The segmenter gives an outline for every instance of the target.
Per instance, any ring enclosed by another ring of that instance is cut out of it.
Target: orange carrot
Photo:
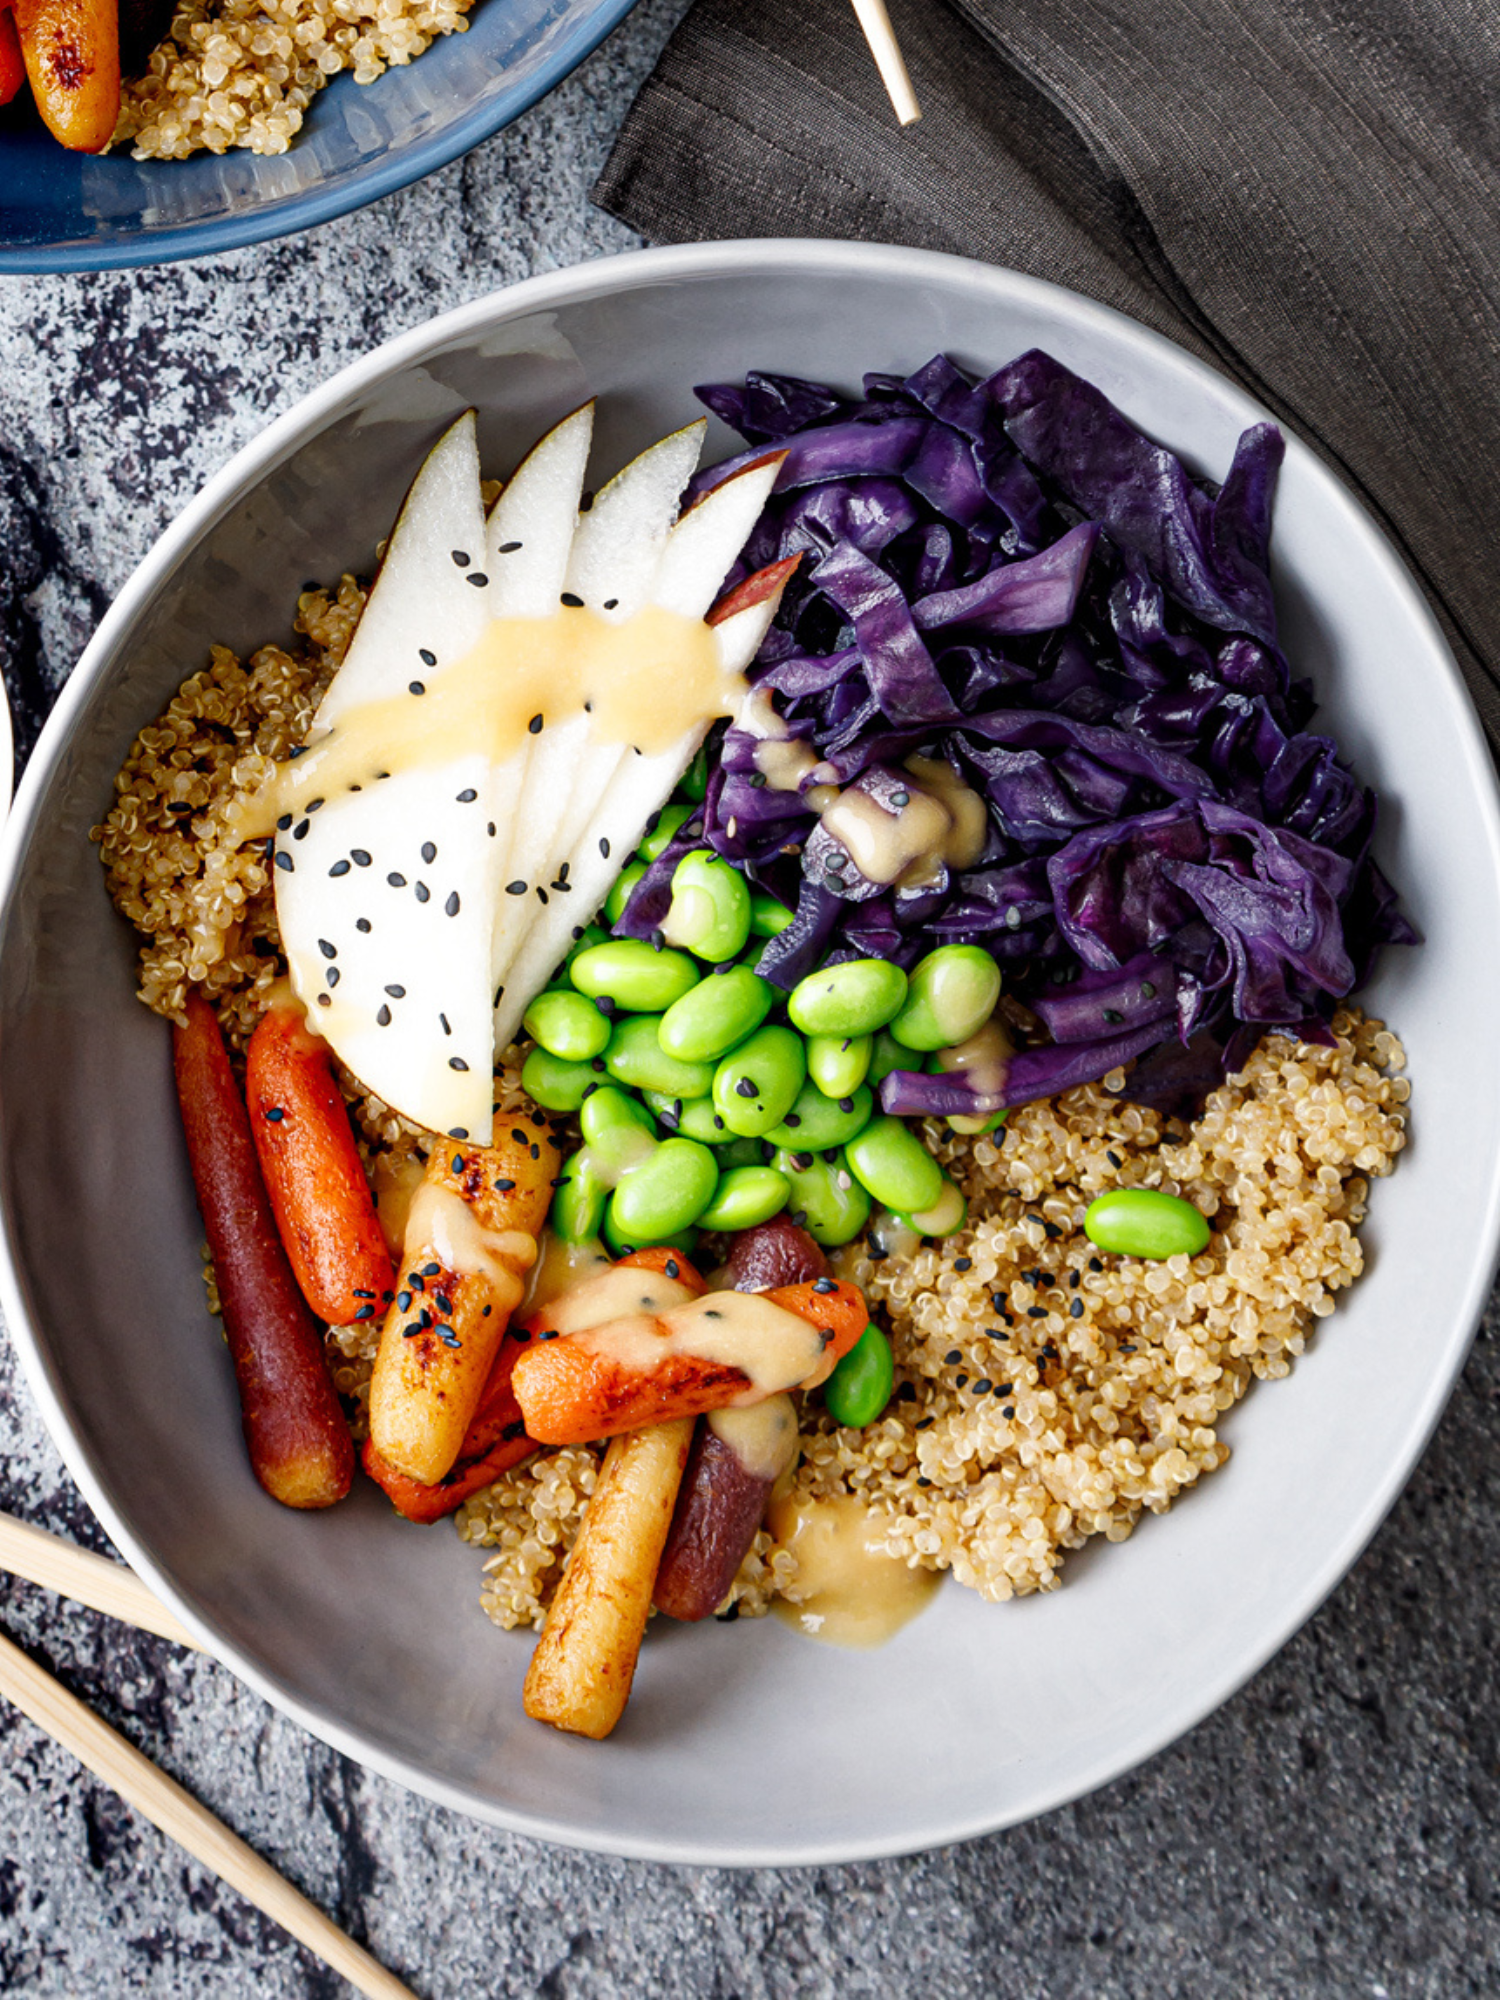
[[[227,1341],[239,1388],[244,1432],[253,1470],[266,1491],[292,1507],[324,1507],[345,1496],[353,1474],[353,1446],[327,1366],[322,1336],[301,1295],[278,1236],[256,1156],[248,1119],[213,1010],[196,994],[187,1000],[187,1025],[174,1029],[174,1067],[191,1171],[214,1265]]]
[[[269,1008],[252,1036],[247,1059],[247,1100],[258,1153],[284,1246],[307,1301],[319,1317],[335,1325],[371,1319],[394,1298],[395,1274],[354,1140],[345,1103],[333,1077],[327,1044],[309,1031],[297,1006],[278,1002]]]
[[[121,92],[119,57],[118,0],[14,0],[15,21],[27,72],[39,111],[52,134],[68,149],[97,154],[110,144],[118,118]]]
[[[366,1443],[362,1459],[365,1471],[381,1486],[401,1514],[415,1522],[430,1523],[453,1511],[473,1493],[534,1453],[538,1446],[527,1434],[510,1378],[522,1347],[513,1334],[505,1336],[452,1468],[442,1479],[430,1485],[410,1477],[382,1458],[371,1440]]]
[[[26,80],[25,65],[13,12],[8,7],[0,8],[0,107],[16,98]]]
[[[586,1442],[736,1403],[754,1386],[748,1373],[729,1362],[708,1360],[690,1353],[665,1353],[645,1365],[609,1350],[606,1328],[532,1343],[517,1361],[512,1382],[530,1436],[548,1445]],[[765,1300],[808,1321],[822,1335],[821,1361],[797,1387],[817,1386],[857,1341],[868,1323],[868,1310],[858,1288],[824,1279],[762,1293]],[[664,1335],[670,1330],[658,1315],[657,1323]]]

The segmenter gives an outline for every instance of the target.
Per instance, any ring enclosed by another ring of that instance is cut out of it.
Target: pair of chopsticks
[[[900,124],[904,126],[919,120],[921,113],[899,44],[888,15],[885,0],[853,0],[854,9]]]
[[[187,1792],[9,1640],[0,1635],[0,1693],[174,1841],[279,1924],[370,2000],[416,2000],[411,1992]],[[79,1548],[39,1528],[0,1513],[0,1569],[123,1621],[196,1650],[199,1644],[129,1568]]]

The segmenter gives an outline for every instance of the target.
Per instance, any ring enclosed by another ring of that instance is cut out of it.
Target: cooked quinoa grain
[[[853,1494],[868,1502],[884,1551],[914,1566],[946,1571],[993,1601],[1057,1586],[1065,1553],[1096,1534],[1116,1542],[1229,1457],[1219,1423],[1257,1377],[1283,1376],[1363,1264],[1357,1237],[1371,1178],[1387,1174],[1403,1144],[1408,1089],[1399,1039],[1352,1007],[1336,1015],[1330,1049],[1271,1036],[1186,1126],[1126,1100],[1124,1074],[1017,1111],[997,1134],[962,1140],[934,1121],[924,1135],[969,1199],[965,1230],[907,1255],[885,1255],[871,1235],[839,1255],[892,1337],[897,1387],[883,1418],[860,1432],[835,1426],[816,1395],[805,1399],[797,1490],[811,1499]],[[143,934],[139,997],[167,1019],[180,1019],[190,985],[214,1003],[231,1047],[240,1054],[283,967],[263,842],[240,842],[240,809],[304,733],[357,623],[365,592],[348,576],[335,591],[309,590],[299,599],[293,647],[264,646],[245,663],[220,647],[130,748],[107,820],[94,831],[115,903]],[[504,1628],[541,1624],[597,1478],[603,1446],[546,1450],[470,1498],[454,1518],[460,1538],[487,1551],[480,1603]],[[1212,1238],[1202,1255],[1149,1263],[1100,1253],[1082,1232],[1088,1202],[1112,1187],[1155,1188],[1187,1198],[1211,1220]],[[428,1138],[338,1070],[376,1193],[422,1158]],[[797,1557],[762,1529],[718,1615],[762,1615],[778,1595],[798,1602]],[[329,1330],[329,1362],[362,1437],[379,1323]],[[496,1098],[520,1106],[520,1049],[502,1058]]]
[[[134,159],[181,159],[203,149],[219,154],[235,147],[270,156],[287,151],[315,94],[336,74],[351,69],[358,83],[371,83],[390,66],[408,64],[438,36],[465,31],[472,0],[181,0],[166,38],[152,53],[144,76],[125,79],[114,143],[131,142]]]

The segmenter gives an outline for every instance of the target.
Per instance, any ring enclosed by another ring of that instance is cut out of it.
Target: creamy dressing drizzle
[[[1014,1052],[1014,1043],[1003,1022],[993,1016],[969,1040],[937,1053],[937,1067],[942,1073],[960,1073],[979,1095],[980,1108],[974,1116],[961,1115],[952,1120],[955,1131],[972,1135],[982,1129],[990,1112],[1002,1108],[1009,1061]]]
[[[644,1269],[616,1266],[580,1284],[571,1286],[552,1301],[550,1319],[559,1334],[573,1334],[615,1322],[663,1312],[694,1297],[690,1286]]]
[[[706,1421],[716,1436],[731,1450],[747,1473],[771,1485],[792,1465],[798,1450],[798,1426],[795,1408],[789,1396],[780,1393],[754,1405],[708,1411]]]
[[[376,1155],[372,1173],[373,1188],[377,1217],[388,1248],[395,1257],[402,1253],[413,1199],[424,1178],[425,1168],[419,1156],[410,1153],[393,1160],[389,1154]]]
[[[737,712],[749,689],[742,676],[723,671],[711,626],[652,605],[614,623],[585,608],[563,605],[547,617],[493,619],[476,645],[458,660],[416,678],[422,694],[407,693],[356,705],[295,760],[282,764],[242,811],[241,838],[268,835],[281,813],[298,809],[313,792],[327,794],[400,770],[439,767],[482,751],[493,765],[503,765],[528,743],[536,716],[552,727],[588,712],[592,741],[632,745],[648,755],[668,749],[694,727]]]
[[[430,1179],[424,1179],[411,1198],[405,1236],[405,1260],[414,1263],[426,1252],[457,1276],[483,1276],[492,1287],[496,1309],[507,1316],[520,1303],[525,1287],[523,1274],[530,1270],[537,1257],[537,1243],[527,1232],[488,1230],[461,1196]]]
[[[742,1407],[797,1386],[810,1385],[827,1378],[826,1343],[814,1325],[759,1295],[729,1291],[713,1293],[647,1316],[639,1310],[608,1323],[583,1327],[577,1337],[592,1349],[634,1372],[649,1373],[668,1356],[687,1356],[741,1371],[748,1383],[731,1401]]]
[[[798,1587],[805,1593],[802,1602],[773,1599],[773,1611],[797,1630],[822,1642],[850,1648],[870,1648],[884,1643],[923,1609],[942,1580],[936,1573],[913,1568],[871,1546],[872,1516],[865,1503],[852,1495],[818,1499],[792,1494],[772,1498],[767,1522],[776,1539],[795,1553],[798,1561]]]
[[[611,1260],[599,1239],[586,1239],[572,1244],[545,1229],[540,1239],[537,1260],[531,1268],[518,1316],[524,1318],[550,1304],[559,1297],[609,1269]]]

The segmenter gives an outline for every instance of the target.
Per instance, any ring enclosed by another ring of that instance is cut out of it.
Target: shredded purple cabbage
[[[1328,739],[1307,730],[1314,699],[1280,652],[1267,556],[1282,436],[1270,423],[1248,429],[1217,489],[1137,429],[1092,385],[1036,349],[978,383],[941,355],[908,378],[867,375],[860,396],[768,373],[697,392],[752,448],[698,477],[699,494],[773,445],[788,451],[774,493],[727,584],[794,552],[803,556],[752,676],[817,760],[796,792],[774,789],[756,767],[756,737],[731,725],[717,742],[704,809],[639,883],[618,929],[645,937],[662,921],[677,858],[703,844],[731,860],[796,915],[765,949],[759,968],[784,989],[824,961],[875,954],[909,966],[939,942],[982,943],[1052,1040],[1012,1058],[1002,1092],[977,1093],[962,1076],[896,1071],[881,1087],[886,1109],[913,1114],[994,1111],[1129,1068],[1128,1093],[1169,1110],[1188,1107],[1272,1029],[1324,1041],[1335,1005],[1368,977],[1382,944],[1418,941],[1369,852],[1377,804]],[[943,760],[989,803],[989,835],[979,860],[907,891],[868,880],[802,796],[815,785],[854,787],[887,800],[913,753]]]

